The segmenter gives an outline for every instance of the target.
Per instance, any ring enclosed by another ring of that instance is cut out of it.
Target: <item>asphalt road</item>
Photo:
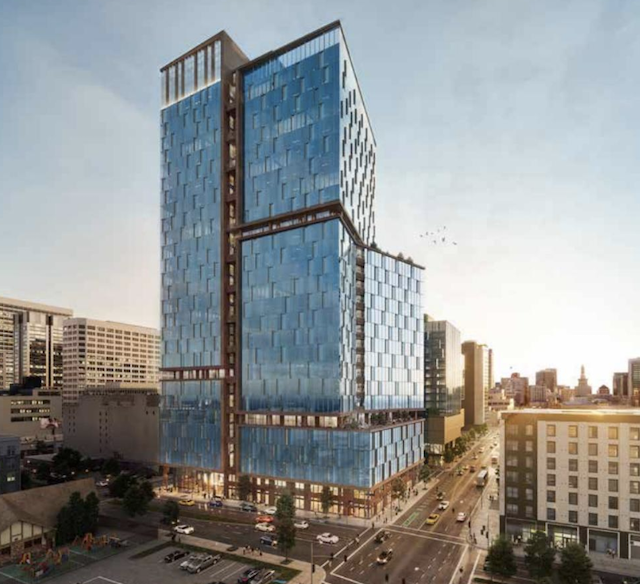
[[[469,517],[472,532],[480,532],[481,525],[475,523],[473,513],[479,506],[485,490],[476,486],[476,476],[484,463],[489,467],[492,450],[490,445],[495,436],[493,432],[477,443],[472,450],[451,466],[452,470],[464,465],[475,465],[478,470],[459,476],[454,472],[445,471],[438,476],[425,494],[409,508],[400,512],[383,528],[391,534],[383,544],[376,544],[374,540],[375,533],[371,532],[359,548],[344,561],[343,555],[325,566],[328,574],[327,581],[331,584],[385,584],[389,582],[396,584],[457,584],[460,576],[466,584],[479,552],[469,545]],[[393,559],[387,565],[378,565],[376,560],[380,551],[393,549]],[[443,490],[450,505],[446,511],[439,511],[436,493]],[[426,520],[431,513],[437,513],[441,516],[435,525],[427,525]],[[460,522],[456,521],[459,511],[467,513],[467,520]],[[477,452],[478,460],[472,459]],[[485,452],[478,453],[481,446]]]
[[[255,529],[253,521],[258,514],[224,509],[209,512],[210,517],[216,516],[216,521],[186,517],[180,517],[180,523],[191,525],[195,528],[194,536],[209,539],[239,547],[250,546],[267,551],[274,554],[283,555],[275,548],[267,547],[260,545],[260,537],[265,534]],[[332,553],[336,554],[347,544],[353,545],[355,538],[363,532],[362,528],[348,525],[338,526],[310,520],[308,530],[298,530],[296,538],[297,543],[289,555],[295,559],[309,562],[311,558],[311,544],[313,543],[314,560],[316,564],[321,564],[330,559]],[[106,502],[101,505],[101,513],[128,521],[120,507]],[[157,512],[151,511],[138,521],[166,529],[168,528],[161,523],[162,514]],[[336,535],[341,539],[336,545],[320,544],[316,541],[317,535],[327,532]],[[236,523],[240,520],[247,523]],[[226,522],[224,518],[231,519]]]

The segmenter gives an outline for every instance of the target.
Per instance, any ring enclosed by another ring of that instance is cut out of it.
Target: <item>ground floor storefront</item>
[[[501,516],[500,519],[501,533],[517,544],[526,544],[532,533],[536,531],[545,531],[556,548],[561,549],[570,543],[581,543],[591,554],[600,554],[610,558],[640,560],[640,533],[635,533],[584,526],[532,520],[526,520]]]
[[[325,500],[330,499],[329,513],[362,518],[371,518],[394,506],[397,500],[415,488],[419,481],[419,463],[370,489],[364,489],[345,486],[285,480],[269,477],[260,477],[250,476],[250,489],[248,499],[252,502],[269,506],[275,504],[280,494],[287,491],[294,496],[296,508],[309,512],[324,513]],[[205,499],[222,497],[225,490],[225,475],[219,472],[181,467],[167,467],[162,468],[163,474],[163,486],[171,492],[196,495]],[[229,481],[228,487],[229,499],[240,499],[238,483]],[[331,494],[331,498],[326,495],[327,488]]]

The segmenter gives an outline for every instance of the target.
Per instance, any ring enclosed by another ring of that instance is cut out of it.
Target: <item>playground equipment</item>
[[[55,549],[51,548],[47,552],[45,558],[47,560],[51,560],[55,565],[59,565],[67,561],[69,557],[69,552],[68,548]]]
[[[29,552],[24,552],[19,563],[19,565],[30,565],[31,563],[31,553]]]

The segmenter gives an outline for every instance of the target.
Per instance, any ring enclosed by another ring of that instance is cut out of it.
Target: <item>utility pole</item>
[[[313,584],[313,575],[315,570],[314,557],[314,550],[313,545],[314,543],[312,539],[310,546],[311,544],[311,569],[310,580],[310,584]]]

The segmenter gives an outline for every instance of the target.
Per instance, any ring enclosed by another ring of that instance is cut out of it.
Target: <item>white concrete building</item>
[[[97,388],[114,383],[138,384],[142,389],[157,388],[159,379],[160,355],[160,341],[159,332],[155,329],[127,324],[78,318],[72,318],[64,322],[64,375],[63,402],[68,403],[76,402],[80,392],[87,388]]]
[[[640,410],[630,409],[612,410],[539,410],[529,409],[502,413],[503,423],[501,430],[501,466],[504,478],[500,485],[500,531],[510,537],[527,540],[533,530],[545,530],[559,548],[570,541],[580,541],[592,554],[612,553],[621,558],[640,559]]]

